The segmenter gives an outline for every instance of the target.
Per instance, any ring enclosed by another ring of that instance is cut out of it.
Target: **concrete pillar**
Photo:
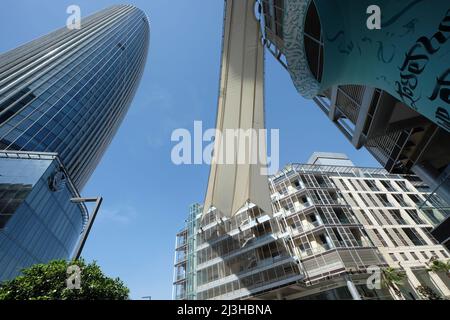
[[[355,124],[355,130],[352,139],[352,144],[356,147],[354,148],[360,149],[363,145],[363,131],[364,127],[368,114],[375,91],[375,88],[366,87],[364,93],[357,120]]]
[[[354,301],[355,300],[362,300],[360,295],[355,285],[348,275],[346,277],[346,281],[347,287]]]
[[[314,214],[314,215],[319,224],[322,225],[324,224],[323,221],[320,216],[316,211]]]
[[[326,233],[325,235],[326,241],[330,248],[334,248],[333,242],[331,240],[328,234]]]
[[[422,285],[422,284],[417,278],[410,268],[405,267],[404,269],[406,273],[407,277],[407,280],[410,284],[413,290],[417,297],[421,298],[421,296],[417,290],[416,289],[417,287]]]
[[[445,283],[439,276],[439,275],[434,272],[429,272],[429,274],[430,278],[433,283],[446,297],[450,297],[450,290]]]
[[[299,178],[299,183],[300,189],[304,189],[305,187],[305,186],[302,180],[300,179]]]

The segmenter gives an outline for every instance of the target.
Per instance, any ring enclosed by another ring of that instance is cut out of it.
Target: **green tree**
[[[397,287],[403,285],[406,278],[406,273],[402,270],[398,270],[394,268],[390,267],[388,267],[382,270],[382,283],[385,287],[390,288],[394,291],[397,296],[401,296],[401,292]]]
[[[95,262],[87,264],[82,260],[74,261],[56,260],[45,264],[37,264],[26,269],[22,270],[22,274],[14,279],[0,284],[0,300],[127,300],[129,297],[129,290],[119,278],[113,279],[104,275],[99,266]],[[80,284],[79,289],[73,288],[71,290],[69,283],[74,284],[74,281],[67,281],[73,273],[68,273],[69,266],[78,266],[80,271]]]
[[[450,260],[446,262],[438,260],[433,260],[430,264],[428,269],[426,270],[429,272],[435,272],[437,273],[439,272],[443,272],[448,276],[446,277],[450,277]]]

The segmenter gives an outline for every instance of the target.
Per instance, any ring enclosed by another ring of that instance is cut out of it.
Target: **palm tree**
[[[436,259],[437,260],[432,260],[430,264],[429,263],[429,268],[426,270],[429,272],[433,272],[437,273],[440,272],[444,272],[450,279],[450,260],[446,261],[448,262],[441,261]]]
[[[402,270],[398,270],[394,268],[391,267],[387,267],[382,270],[382,283],[385,287],[390,288],[394,291],[396,295],[400,297],[401,293],[397,286],[403,285],[406,278],[406,273]]]

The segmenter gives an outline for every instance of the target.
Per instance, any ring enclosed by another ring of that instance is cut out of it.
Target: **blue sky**
[[[203,165],[175,166],[170,159],[171,149],[175,144],[170,139],[173,130],[179,128],[193,129],[194,121],[203,121],[204,128],[213,128],[215,124],[219,80],[220,52],[224,0],[143,0],[126,2],[136,5],[148,14],[151,26],[150,50],[145,72],[138,92],[120,129],[82,194],[86,196],[103,195],[104,203],[84,250],[83,256],[89,261],[96,260],[108,275],[120,277],[131,290],[131,296],[135,299],[150,295],[154,299],[171,299],[175,233],[181,229],[191,203],[203,201],[210,167]],[[312,101],[304,100],[295,90],[286,71],[270,55],[266,53],[266,126],[280,130],[280,166],[292,162],[305,162],[313,151],[342,152],[350,156],[354,163],[361,166],[378,166],[377,162],[364,150],[357,151],[353,147]],[[117,2],[104,0],[39,0],[3,0],[0,15],[0,52],[4,52],[64,25],[67,18],[66,9],[71,4],[80,5],[83,17]]]

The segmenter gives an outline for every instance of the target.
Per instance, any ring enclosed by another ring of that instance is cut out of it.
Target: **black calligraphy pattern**
[[[446,14],[439,27],[437,32],[430,38],[423,36],[419,38],[411,49],[407,52],[403,63],[400,68],[400,81],[395,82],[395,88],[402,101],[417,110],[417,103],[421,98],[421,93],[415,92],[419,85],[419,77],[425,70],[431,57],[437,53],[441,48],[450,38],[450,8]],[[445,98],[444,101],[448,104],[450,90],[447,72],[443,72],[445,73],[439,78],[435,90],[429,100],[434,101],[439,95]],[[436,114],[443,116],[442,110],[437,110]]]

